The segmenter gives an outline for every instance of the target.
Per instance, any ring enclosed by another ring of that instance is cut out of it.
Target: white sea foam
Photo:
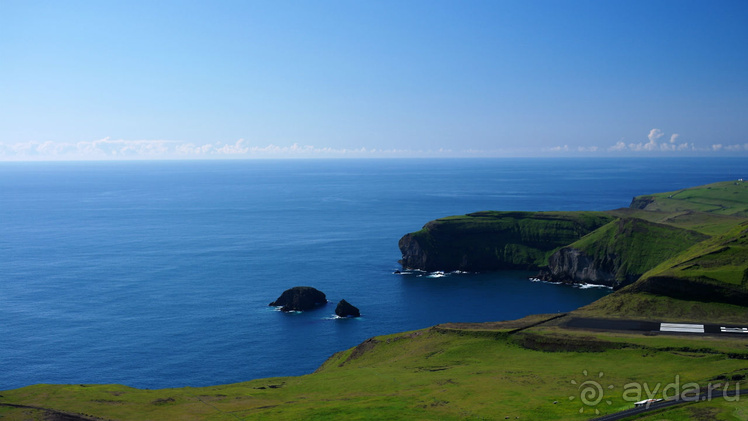
[[[397,275],[415,275],[420,276],[425,273],[429,273],[428,272],[418,269],[402,269],[404,270],[400,270],[393,272],[393,273]]]
[[[574,286],[580,289],[599,288],[605,288],[612,289],[612,287],[611,286],[596,284],[592,284],[586,283],[584,284],[575,284]]]
[[[528,278],[532,282],[538,282],[547,284],[560,285],[568,285],[580,289],[601,288],[605,288],[612,289],[611,286],[596,284],[585,283],[579,284],[580,283],[568,284],[563,282],[559,282],[545,281],[535,277]]]
[[[358,320],[362,319],[362,316],[356,317],[341,317],[335,314],[333,314],[326,317],[321,318],[324,320]]]
[[[532,282],[538,282],[546,284],[557,285],[563,284],[562,282],[558,282],[546,281],[539,278],[536,278],[532,277],[528,279]]]

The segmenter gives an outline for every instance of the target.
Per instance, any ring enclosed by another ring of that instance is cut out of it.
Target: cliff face
[[[402,259],[400,262],[404,267],[411,268],[415,268],[425,270],[437,270],[432,267],[432,259],[429,255],[429,253],[422,248],[416,236],[412,233],[404,235],[399,241],[398,245],[402,255]]]
[[[422,230],[403,236],[399,242],[404,267],[432,271],[469,271],[474,272],[511,269],[540,270],[538,277],[546,281],[570,283],[589,283],[610,286],[617,289],[634,282],[644,273],[661,262],[674,256],[708,237],[697,232],[631,217],[615,218],[605,213],[585,212],[481,212],[458,217],[445,218],[429,222]]]
[[[615,255],[606,255],[603,259],[598,260],[588,255],[583,251],[569,247],[565,247],[552,254],[549,258],[548,266],[541,269],[538,278],[546,281],[570,283],[588,283],[613,287],[619,287],[621,283],[615,279],[618,271]]]
[[[608,222],[613,218],[601,212],[480,212],[462,216],[445,218],[429,222],[422,230],[403,236],[398,243],[402,256],[401,263],[404,267],[429,271],[481,271],[511,269],[536,269],[545,265],[548,256],[552,250],[570,243]]]
[[[654,198],[650,196],[638,196],[633,198],[629,206],[630,209],[637,209],[644,210],[651,204],[655,202]]]

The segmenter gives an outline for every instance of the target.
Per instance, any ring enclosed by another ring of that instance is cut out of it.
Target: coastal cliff
[[[438,219],[428,223],[419,231],[404,235],[399,242],[403,267],[428,271],[468,271],[475,272],[511,269],[539,270],[538,278],[552,282],[601,284],[618,289],[634,282],[652,269],[712,237],[722,235],[737,224],[743,223],[748,212],[748,185],[740,179],[736,182],[723,182],[669,192],[635,197],[628,208],[599,212],[480,212]]]
[[[400,239],[399,246],[402,253],[401,264],[406,268],[434,271],[482,271],[512,269],[537,269],[546,264],[548,257],[553,250],[571,243],[611,221],[615,218],[602,212],[500,212],[488,211],[439,219],[428,223],[420,231],[407,234]]]
[[[619,283],[616,278],[619,267],[616,263],[617,255],[606,255],[601,259],[597,259],[586,254],[584,251],[570,247],[565,247],[553,253],[549,258],[548,266],[541,269],[537,277],[542,280],[550,282],[573,283],[586,283],[616,287]]]

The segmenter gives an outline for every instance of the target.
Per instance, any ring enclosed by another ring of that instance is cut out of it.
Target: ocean
[[[484,210],[605,210],[628,206],[633,196],[748,176],[745,159],[677,158],[629,159],[490,159],[290,160],[0,163],[0,390],[40,383],[119,383],[143,389],[224,384],[264,377],[308,374],[335,352],[347,349],[373,336],[423,328],[445,322],[479,322],[520,318],[528,314],[565,312],[586,304],[610,292],[603,288],[581,288],[528,281],[534,273],[518,271],[477,274],[398,274],[398,239],[435,218]],[[309,285],[326,292],[330,304],[313,312],[285,314],[267,305],[289,287]],[[335,319],[334,307],[341,298],[361,309],[360,319]]]

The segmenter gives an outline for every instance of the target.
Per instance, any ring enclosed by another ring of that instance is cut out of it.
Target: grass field
[[[461,420],[466,419],[587,419],[599,413],[609,413],[632,407],[632,399],[658,387],[657,398],[668,384],[671,391],[693,382],[701,386],[743,376],[748,372],[748,363],[735,355],[748,356],[748,340],[731,340],[596,333],[569,330],[543,325],[517,332],[518,328],[537,324],[544,316],[501,324],[448,325],[373,338],[352,349],[335,354],[316,373],[298,377],[261,379],[245,383],[199,388],[140,390],[117,385],[37,385],[1,393],[0,401],[85,414],[105,419],[130,420],[240,420],[407,419]],[[21,419],[28,409],[0,407],[2,419]],[[744,411],[745,407],[715,404],[703,407],[711,411]],[[603,388],[599,400],[581,396],[584,390],[599,385]]]
[[[741,181],[727,181],[701,186],[693,187],[671,192],[667,192],[637,197],[634,202],[639,203],[638,207],[649,211],[670,212],[675,213],[691,211],[743,217],[748,217],[748,183]]]

